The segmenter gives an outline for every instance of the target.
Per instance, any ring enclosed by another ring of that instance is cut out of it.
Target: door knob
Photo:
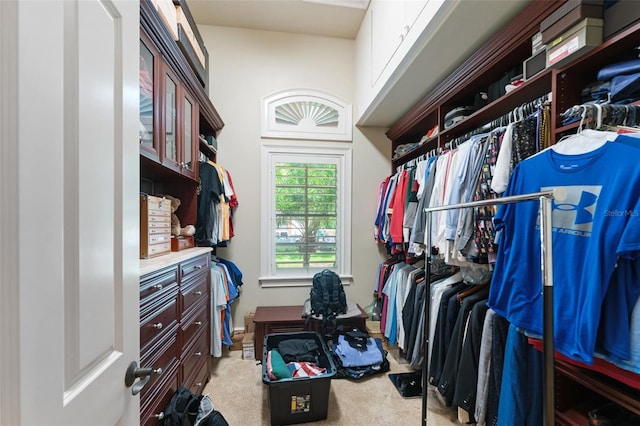
[[[129,365],[126,371],[125,376],[125,385],[130,388],[133,384],[132,392],[132,396],[138,394],[150,379],[152,373],[159,374],[163,373],[161,368],[156,369],[150,368],[138,368],[137,362],[132,361]],[[136,378],[142,379],[136,382],[135,383]]]

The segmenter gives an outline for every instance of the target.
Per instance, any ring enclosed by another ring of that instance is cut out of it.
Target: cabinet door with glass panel
[[[179,139],[178,128],[178,99],[179,81],[175,73],[169,67],[166,63],[163,63],[161,84],[162,90],[162,121],[161,132],[162,150],[161,161],[164,166],[177,172],[181,172],[178,143]]]
[[[160,136],[158,131],[160,118],[159,111],[160,90],[158,76],[161,68],[162,58],[160,53],[153,45],[142,32],[140,42],[140,86],[139,137],[140,149],[141,155],[160,163]]]
[[[195,180],[196,174],[197,157],[195,157],[198,138],[197,106],[184,85],[180,83],[174,72],[166,66],[163,69],[163,117],[162,136],[163,146],[161,158],[164,166]]]
[[[194,98],[183,86],[181,91],[181,102],[179,111],[181,140],[181,173],[186,176],[196,180],[197,176],[197,166],[199,150],[198,149],[198,128],[199,124],[198,119],[199,115],[197,102],[195,103]]]

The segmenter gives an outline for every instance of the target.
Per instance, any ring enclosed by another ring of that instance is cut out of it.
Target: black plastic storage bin
[[[336,373],[336,367],[332,356],[320,334],[316,332],[294,332],[290,333],[279,333],[265,335],[262,358],[262,380],[268,387],[268,397],[270,412],[271,425],[286,425],[324,420],[327,416],[330,387],[330,382]],[[268,350],[277,349],[279,343],[289,339],[314,339],[320,348],[320,353],[318,357],[318,366],[327,369],[324,374],[312,377],[296,378],[286,378],[272,381],[266,373]]]

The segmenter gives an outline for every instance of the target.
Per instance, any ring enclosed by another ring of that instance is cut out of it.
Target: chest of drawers
[[[155,372],[142,390],[140,406],[141,413],[140,425],[161,425],[162,412],[179,386],[185,386],[195,393],[201,393],[210,376],[210,308],[209,304],[210,272],[210,254],[206,248],[193,248],[158,258],[143,260],[140,264],[156,266],[149,268],[143,267],[140,283],[140,365],[144,368],[152,368]]]

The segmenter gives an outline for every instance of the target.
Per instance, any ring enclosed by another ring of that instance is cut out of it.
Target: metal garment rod
[[[544,426],[555,426],[554,352],[553,281],[552,235],[552,201],[555,195],[555,190],[538,192],[504,197],[496,199],[476,201],[465,203],[427,208],[423,209],[427,213],[426,222],[426,256],[430,257],[431,243],[431,214],[437,211],[514,203],[539,200],[541,217],[540,224],[541,263],[543,294],[543,390],[543,410]],[[425,354],[422,367],[422,426],[427,425],[428,363],[430,359],[429,346],[430,310],[430,284],[431,262],[428,258],[425,264],[426,294],[424,301],[425,320],[426,322],[423,333],[423,342]]]

